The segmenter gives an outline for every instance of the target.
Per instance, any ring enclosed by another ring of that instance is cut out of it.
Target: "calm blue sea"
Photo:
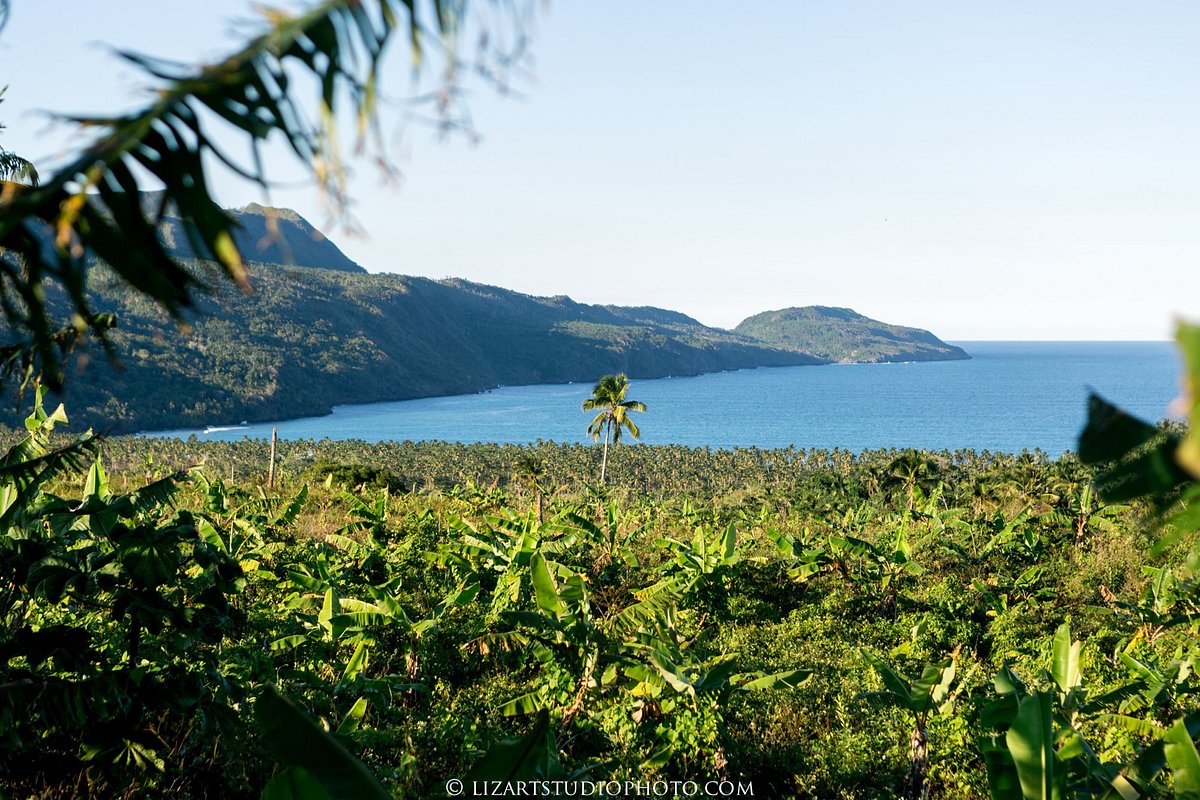
[[[905,447],[1015,451],[1038,448],[1055,455],[1073,448],[1084,421],[1087,391],[1092,388],[1136,414],[1154,421],[1165,417],[1180,388],[1180,364],[1174,344],[1163,342],[957,342],[974,357],[967,361],[865,365],[837,365],[754,369],[692,377],[632,381],[629,397],[647,403],[648,413],[636,416],[645,444],[672,443],[723,448],[737,446],[863,449]],[[572,442],[588,441],[585,431],[590,416],[579,411],[582,401],[590,394],[591,384],[503,387],[479,394],[337,407],[327,416],[214,430],[180,430],[152,434],[213,440],[269,437],[273,423],[282,439],[436,440],[471,442],[529,443],[539,439]]]

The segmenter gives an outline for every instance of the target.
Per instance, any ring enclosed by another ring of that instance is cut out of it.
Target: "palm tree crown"
[[[624,373],[616,375],[605,375],[596,384],[590,397],[584,401],[582,407],[582,411],[601,410],[589,424],[588,432],[598,441],[602,432],[605,438],[601,474],[601,483],[605,480],[609,439],[614,443],[619,441],[623,430],[627,430],[634,439],[640,438],[640,430],[630,417],[629,411],[646,412],[646,405],[639,401],[625,399],[630,384],[628,377]]]
[[[20,181],[36,186],[38,182],[38,175],[33,163],[0,146],[0,181]],[[3,103],[3,96],[9,87],[5,86],[0,89],[0,103]],[[0,122],[0,133],[6,127]]]

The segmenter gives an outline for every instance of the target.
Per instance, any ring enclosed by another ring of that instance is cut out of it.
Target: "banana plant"
[[[1195,625],[1200,618],[1200,581],[1195,578],[1177,579],[1171,566],[1156,567],[1142,566],[1142,572],[1149,580],[1136,603],[1124,602],[1107,590],[1101,589],[1107,603],[1107,609],[1120,619],[1136,626],[1136,630],[1126,649],[1132,649],[1139,641],[1154,642],[1172,627],[1183,625]]]
[[[505,714],[526,714],[544,710],[562,709],[560,725],[564,728],[586,709],[589,695],[597,685],[596,674],[607,654],[607,642],[594,617],[585,575],[549,560],[539,551],[530,558],[529,572],[533,590],[534,608],[529,610],[509,610],[504,615],[504,620],[513,625],[514,629],[485,639],[488,647],[505,642],[522,644],[542,667],[533,689],[503,705],[500,711]]]
[[[915,519],[923,520],[927,526],[930,534],[940,541],[959,538],[970,533],[972,525],[961,518],[967,511],[961,508],[948,508],[944,506],[943,487],[940,483],[928,496],[920,496],[913,515]]]
[[[339,558],[337,553],[326,546],[321,546],[312,558],[292,565],[286,572],[287,581],[294,590],[283,599],[283,606],[288,609],[306,609],[321,601],[331,591],[340,596],[350,590],[350,586],[356,582],[357,573],[354,562]],[[397,580],[384,584],[384,588],[395,588]]]
[[[698,753],[697,743],[679,732],[695,730],[682,720],[702,718],[715,726],[728,691],[749,691],[797,686],[808,674],[797,670],[773,674],[738,671],[734,655],[701,656],[700,649],[680,640],[676,628],[678,602],[694,584],[685,573],[669,576],[635,593],[632,601],[620,609],[599,616],[591,602],[587,576],[536,553],[529,560],[535,607],[528,611],[507,611],[502,617],[520,629],[489,638],[489,647],[502,640],[519,643],[541,667],[533,689],[503,705],[504,714],[561,713],[559,725],[564,731],[578,716],[614,713],[639,725],[654,721],[653,750],[642,766],[653,772],[678,755]]]
[[[448,493],[450,497],[464,503],[473,515],[504,508],[507,494],[494,483],[488,486],[477,484],[473,479],[464,476],[462,483],[456,484]]]
[[[386,571],[385,562],[391,539],[389,528],[390,514],[389,507],[390,491],[385,487],[369,501],[352,492],[343,492],[342,497],[351,518],[349,522],[325,538],[328,543],[354,560],[356,569],[364,575],[378,577]]]
[[[435,606],[424,615],[415,620],[410,617],[397,597],[385,590],[374,586],[366,586],[371,602],[350,598],[340,599],[341,613],[330,618],[329,624],[338,628],[344,641],[356,647],[352,662],[365,659],[367,648],[374,646],[386,631],[397,631],[402,637],[407,676],[410,683],[416,684],[419,679],[419,644],[424,636],[436,631],[438,623],[445,614],[472,602],[479,591],[479,584],[472,582],[455,587]]]
[[[1131,788],[1117,765],[1103,763],[1081,731],[1084,722],[1098,715],[1114,695],[1105,693],[1094,699],[1089,699],[1089,689],[1083,681],[1082,642],[1072,639],[1068,623],[1062,623],[1050,643],[1050,669],[1045,678],[1043,689],[1032,691],[1007,667],[1000,670],[995,680],[996,689],[1001,698],[984,709],[982,716],[985,726],[1001,731],[985,738],[983,749],[994,794],[999,786],[1019,786],[1024,798],[1059,798],[1078,791],[1103,794],[1113,790],[1124,796]],[[1135,721],[1125,718],[1126,727],[1141,728]],[[1108,714],[1106,722],[1120,722],[1119,718]]]
[[[388,505],[390,494],[386,486],[369,502],[352,492],[343,492],[342,497],[347,504],[351,521],[337,531],[337,536],[346,539],[361,538],[370,550],[377,550],[389,541],[388,531],[389,513]]]
[[[308,496],[307,486],[302,486],[298,492],[289,499],[267,497],[260,489],[256,496],[226,484],[222,479],[210,480],[198,469],[192,473],[205,495],[204,505],[198,515],[198,528],[205,541],[237,561],[247,575],[270,580],[276,576],[263,568],[272,564],[276,555],[284,546],[279,537],[300,515]]]
[[[839,571],[875,598],[881,612],[894,617],[901,586],[905,578],[917,576],[925,573],[925,568],[914,559],[912,548],[907,535],[907,520],[900,518],[890,545],[877,545],[862,539],[848,535],[843,537],[833,536],[829,537],[829,548],[839,567]]]
[[[342,596],[336,587],[325,583],[325,593],[318,600],[309,594],[309,603],[302,607],[297,619],[303,632],[280,637],[271,642],[270,649],[275,652],[293,651],[311,643],[330,643],[335,647],[346,646],[354,648],[335,685],[335,693],[351,689],[384,698],[398,691],[411,692],[425,689],[420,682],[420,647],[423,637],[435,631],[440,620],[448,612],[472,602],[480,589],[477,583],[460,584],[424,615],[414,618],[407,613],[401,601],[392,591],[399,581],[394,581],[383,587],[368,585],[365,590],[370,600]],[[365,680],[372,650],[385,635],[393,643],[398,637],[404,660],[404,675],[389,673],[377,679]],[[320,588],[320,581],[302,581],[306,589]]]
[[[1033,518],[1032,505],[1027,503],[1023,508],[1010,518],[1006,518],[1001,512],[997,512],[991,519],[992,529],[996,531],[989,540],[980,550],[977,555],[981,558],[1002,549],[1009,549],[1014,541],[1020,541],[1024,550],[1029,551],[1038,541],[1031,530],[1029,524]]]
[[[568,512],[566,520],[582,533],[582,540],[592,548],[592,561],[588,574],[594,579],[598,577],[612,564],[619,561],[630,567],[638,567],[638,558],[629,543],[641,529],[632,514],[622,513],[617,502],[612,500],[605,509],[603,517],[598,523],[576,512]]]
[[[899,593],[905,579],[923,574],[926,570],[915,558],[908,534],[909,518],[905,515],[891,518],[895,526],[895,533],[888,544],[878,545],[849,533],[826,536],[824,543],[814,544],[776,533],[771,536],[778,551],[785,561],[793,563],[788,574],[797,582],[804,583],[818,575],[835,573],[864,590],[875,599],[881,612],[894,617]],[[866,505],[848,513],[838,524],[839,528],[854,527],[874,517],[874,511]]]
[[[523,596],[528,597],[532,588],[530,567],[533,557],[538,554],[549,557],[568,550],[579,540],[580,530],[554,520],[544,525],[538,523],[534,515],[519,516],[510,512],[499,516],[487,516],[480,522],[473,523],[454,515],[450,515],[449,524],[452,537],[433,558],[437,563],[450,567],[461,580],[474,573],[492,593],[490,618],[494,621],[506,611],[520,607]]]
[[[836,561],[825,547],[811,545],[808,540],[810,532],[807,527],[803,529],[802,537],[798,538],[770,527],[766,531],[767,537],[772,541],[781,560],[790,565],[788,573],[797,583],[805,583],[813,576],[837,567]]]
[[[729,583],[734,574],[735,568],[746,559],[746,553],[752,548],[748,542],[739,547],[736,525],[731,521],[723,530],[708,531],[703,527],[697,527],[691,542],[686,542],[667,537],[656,540],[656,545],[669,551],[675,557],[664,566],[664,571],[668,579],[681,578],[689,592],[703,584]]]
[[[1160,659],[1153,654],[1136,659],[1127,652],[1117,652],[1116,659],[1127,672],[1127,681],[1122,685],[1123,694],[1137,692],[1121,699],[1118,710],[1122,714],[1145,713],[1149,712],[1159,719],[1172,717],[1182,711],[1181,701],[1197,694],[1194,652],[1186,654],[1178,647],[1172,659]]]
[[[515,626],[512,631],[486,637],[487,648],[519,644],[539,668],[531,689],[501,706],[501,712],[509,715],[551,712],[564,732],[577,717],[616,714],[639,724],[655,720],[654,747],[644,766],[649,770],[658,769],[678,754],[699,752],[698,744],[679,732],[695,730],[688,721],[704,720],[714,732],[728,691],[748,691],[796,685],[805,675],[796,670],[770,675],[740,671],[733,656],[705,656],[697,661],[701,649],[680,640],[676,632],[677,603],[689,587],[684,577],[667,578],[636,594],[633,602],[611,614],[599,616],[592,605],[586,576],[537,553],[531,557],[530,573],[534,590],[534,609],[506,612],[502,618]]]
[[[1135,679],[1093,698],[1083,679],[1080,641],[1072,641],[1068,624],[1061,625],[1050,643],[1050,668],[1039,689],[1031,689],[1007,666],[998,671],[994,683],[998,699],[981,708],[981,723],[993,732],[983,737],[980,745],[987,767],[990,792],[994,800],[1064,800],[1069,797],[1135,800],[1155,790],[1153,781],[1170,767],[1177,798],[1192,798],[1200,787],[1200,773],[1191,768],[1195,750],[1192,740],[1200,731],[1200,714],[1182,717],[1169,726],[1106,710],[1117,704],[1117,709],[1145,708],[1143,704],[1129,702],[1138,695],[1158,698],[1163,688],[1154,685],[1161,674],[1138,662],[1128,663]],[[1151,741],[1132,761],[1125,765],[1103,761],[1083,734],[1089,720],[1119,727]]]
[[[901,709],[909,714],[913,725],[909,746],[909,765],[901,795],[906,800],[927,800],[931,790],[927,775],[929,744],[927,729],[930,716],[935,713],[947,714],[954,708],[950,688],[956,676],[956,664],[953,657],[924,667],[920,676],[915,679],[908,678],[868,651],[862,650],[862,655],[879,676],[884,686],[883,691],[868,694],[869,697]]]
[[[614,688],[636,725],[654,725],[651,750],[640,766],[648,773],[658,772],[676,759],[707,761],[706,769],[721,769],[725,763],[720,737],[725,725],[725,709],[732,693],[793,689],[806,682],[812,674],[806,669],[793,669],[770,673],[743,670],[738,653],[711,653],[697,640],[684,640],[677,633],[674,610],[669,610],[660,616],[658,627],[639,630],[632,640],[620,645],[621,656],[612,663],[601,678],[601,686]]]
[[[1056,509],[1047,516],[1048,520],[1055,523],[1067,525],[1073,530],[1076,543],[1081,543],[1092,533],[1110,533],[1117,529],[1117,521],[1127,512],[1129,507],[1123,504],[1105,504],[1100,498],[1091,484],[1086,484],[1066,493],[1059,500]]]
[[[199,537],[193,514],[173,508],[171,499],[184,475],[178,473],[129,493],[115,494],[98,459],[87,469],[82,499],[68,499],[47,492],[49,481],[83,471],[88,458],[96,458],[98,442],[90,433],[57,448],[51,434],[68,420],[61,406],[47,414],[39,390],[23,438],[0,459],[0,596],[0,762],[25,764],[30,769],[76,769],[83,775],[112,764],[138,772],[162,773],[167,746],[162,738],[190,724],[220,732],[230,719],[224,708],[231,686],[221,674],[218,647],[241,619],[228,601],[246,582],[237,564]]]
[[[993,617],[1026,603],[1035,606],[1044,601],[1051,601],[1059,595],[1054,587],[1041,585],[1046,571],[1045,564],[1033,564],[1014,578],[1008,579],[1003,576],[992,576],[985,580],[977,578],[972,581],[972,585],[982,598],[988,607],[987,615]]]

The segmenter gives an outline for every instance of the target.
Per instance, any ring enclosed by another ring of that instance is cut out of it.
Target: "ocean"
[[[964,361],[761,368],[687,377],[632,380],[628,397],[646,403],[647,413],[634,415],[645,443],[720,448],[740,446],[863,449],[905,447],[1016,452],[1038,449],[1055,456],[1073,448],[1085,419],[1087,394],[1091,389],[1147,420],[1164,419],[1181,390],[1181,364],[1173,342],[955,342],[973,356]],[[156,432],[143,435],[220,440],[269,437],[273,425],[285,439],[439,440],[465,442],[530,443],[539,440],[589,442],[586,429],[590,416],[579,409],[592,384],[578,384],[501,387],[478,394],[336,407],[329,416],[245,425],[215,420],[209,429]]]

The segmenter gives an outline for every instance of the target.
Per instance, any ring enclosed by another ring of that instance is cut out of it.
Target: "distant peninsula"
[[[956,360],[971,358],[963,349],[946,343],[926,330],[890,324],[868,318],[848,308],[811,306],[764,312],[746,319],[735,328],[734,332],[780,347],[801,352],[835,363],[867,363]]]
[[[442,280],[367,272],[294,211],[252,205],[230,212],[241,226],[236,241],[247,259],[254,292],[247,295],[222,282],[209,280],[213,290],[199,298],[186,335],[156,307],[101,265],[94,266],[89,288],[97,311],[116,313],[119,323],[111,338],[121,366],[114,366],[98,348],[81,353],[63,399],[74,424],[115,432],[185,428],[326,414],[336,405],[471,393],[502,385],[593,381],[605,373],[625,372],[635,379],[680,376],[766,366],[814,365],[845,361],[964,359],[967,354],[926,332],[872,321],[847,309],[810,308],[768,312],[749,318],[732,331],[709,327],[684,314],[658,308],[587,305],[564,296],[538,297],[458,279]],[[181,263],[205,277],[213,266],[190,246],[181,222],[167,218],[160,233]],[[3,422],[19,418],[10,398]]]

